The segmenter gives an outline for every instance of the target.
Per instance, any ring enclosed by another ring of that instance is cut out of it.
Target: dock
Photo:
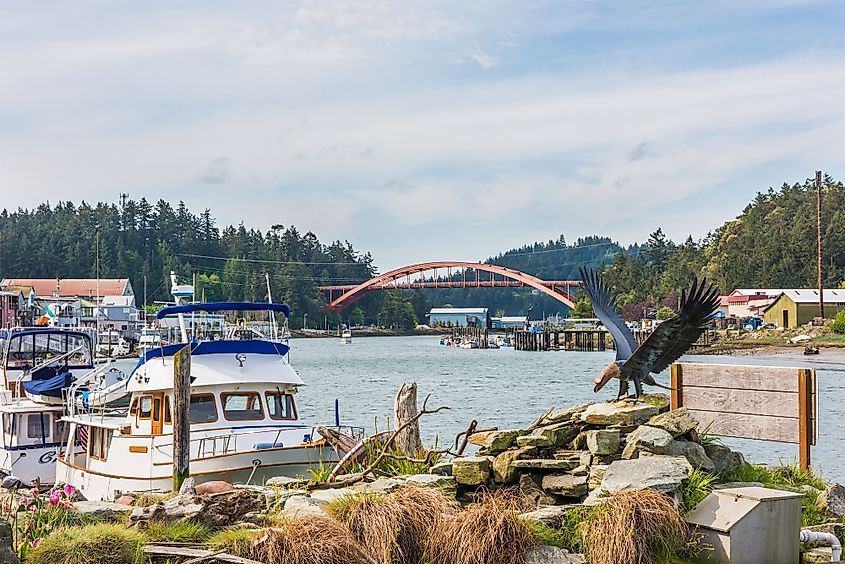
[[[514,332],[513,337],[514,349],[522,351],[544,351],[555,350],[578,351],[604,351],[608,349],[613,350],[613,342],[606,330],[559,330],[553,329],[539,332],[520,330]]]

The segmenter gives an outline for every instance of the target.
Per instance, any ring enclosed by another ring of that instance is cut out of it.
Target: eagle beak
[[[595,379],[595,383],[594,392],[596,393],[600,391],[611,379],[617,375],[618,369],[613,362],[605,367]]]

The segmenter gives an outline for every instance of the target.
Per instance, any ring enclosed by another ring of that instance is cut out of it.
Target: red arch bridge
[[[329,301],[326,312],[336,314],[342,311],[372,291],[392,289],[450,288],[504,287],[531,287],[559,301],[572,308],[575,300],[571,293],[574,288],[580,285],[581,281],[546,281],[519,271],[496,265],[468,262],[441,261],[415,264],[395,269],[356,285],[323,286],[319,289],[328,295]],[[461,272],[461,280],[454,280],[452,276],[453,270]],[[438,280],[438,271],[446,273],[446,280]],[[431,277],[417,276],[429,272],[433,273]],[[469,270],[474,271],[474,276],[466,277]]]

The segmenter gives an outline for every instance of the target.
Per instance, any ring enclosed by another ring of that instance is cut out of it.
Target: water
[[[341,345],[338,339],[295,339],[291,341],[291,361],[306,383],[297,397],[299,412],[306,421],[313,423],[332,423],[334,419],[334,400],[339,399],[341,423],[365,427],[371,433],[376,426],[382,431],[392,416],[394,396],[403,382],[417,381],[421,403],[426,394],[431,393],[428,407],[449,406],[449,410],[424,417],[420,423],[424,442],[449,442],[475,418],[480,427],[518,428],[526,426],[550,406],[562,407],[593,400],[604,400],[616,395],[615,384],[598,394],[592,392],[592,381],[599,369],[614,358],[614,352],[518,352],[509,348],[496,350],[462,349],[439,346],[437,337],[403,337],[355,338],[353,345]],[[812,450],[813,465],[829,480],[845,481],[845,464],[837,455],[845,450],[845,378],[845,355],[823,354],[812,359],[791,355],[774,355],[742,357],[690,356],[684,360],[726,363],[816,367],[819,396],[819,438]],[[749,460],[756,462],[791,462],[797,458],[798,445],[724,438],[725,443],[742,451]],[[657,380],[668,385],[668,373]]]

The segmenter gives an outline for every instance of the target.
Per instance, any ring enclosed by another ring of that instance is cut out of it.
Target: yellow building
[[[812,321],[819,313],[819,295],[818,290],[806,289],[791,289],[789,290],[782,290],[774,302],[765,309],[763,313],[764,322],[788,329],[804,325]],[[824,289],[824,310],[825,318],[833,318],[839,310],[845,310],[845,290],[836,290]]]

